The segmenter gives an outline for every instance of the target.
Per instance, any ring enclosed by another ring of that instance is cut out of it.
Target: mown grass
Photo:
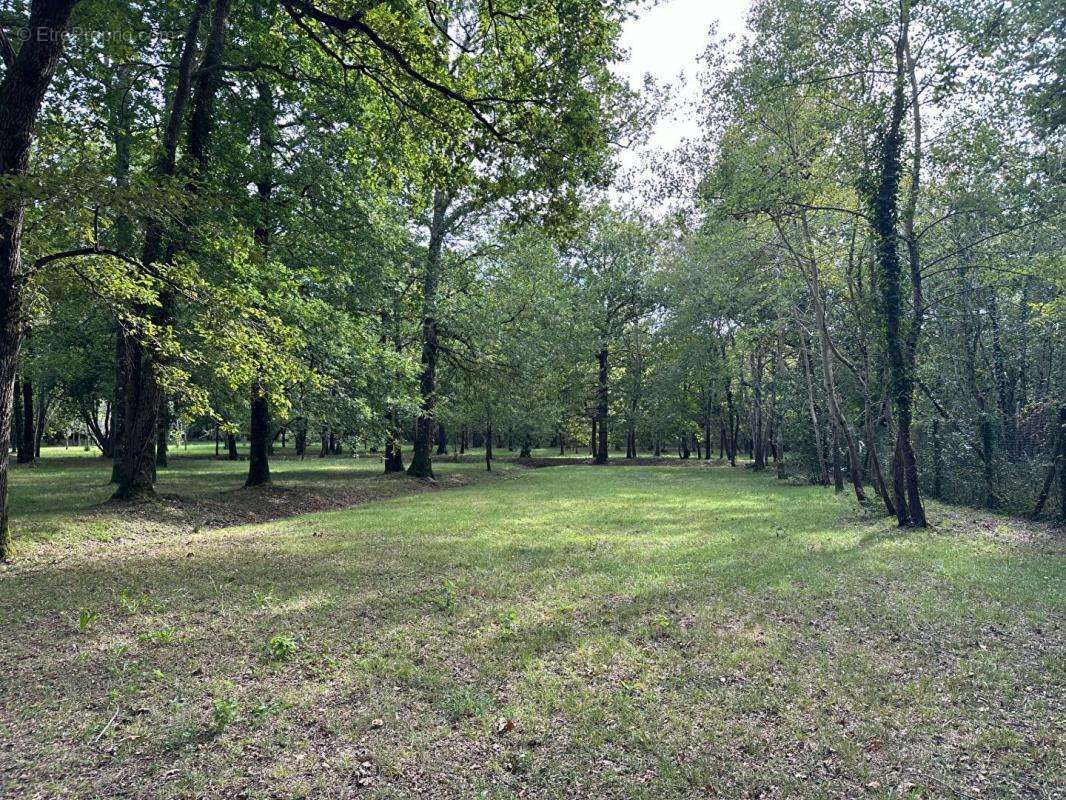
[[[12,466],[10,474],[10,500],[16,549],[33,554],[36,545],[47,544],[62,549],[75,547],[88,539],[107,541],[129,532],[130,525],[117,525],[117,521],[135,522],[138,516],[122,506],[112,507],[105,505],[115,489],[110,483],[111,461],[99,457],[97,450],[85,451],[80,448],[46,447],[37,463]],[[214,444],[197,442],[171,450],[168,468],[158,470],[157,492],[165,499],[176,500],[187,506],[212,505],[255,511],[262,502],[253,494],[241,492],[248,470],[247,461],[214,458]],[[279,450],[271,459],[273,486],[279,492],[291,492],[293,509],[298,512],[302,495],[313,492],[320,496],[363,490],[370,497],[403,493],[404,487],[384,475],[380,456],[363,454],[356,459],[349,455],[320,459],[312,453],[300,460],[291,448]],[[444,458],[437,463],[437,471],[443,476],[465,475],[475,477],[485,468],[474,463],[453,463]],[[167,521],[156,514],[153,520],[157,527]],[[243,446],[240,451],[243,460],[247,455]]]
[[[501,480],[271,523],[172,537],[147,549],[126,544],[0,574],[0,794],[23,797],[544,797],[1053,797],[1062,785],[1064,561],[1053,540],[1025,540],[1011,523],[934,507],[937,531],[899,532],[823,488],[788,486],[742,470],[568,467],[506,473]]]

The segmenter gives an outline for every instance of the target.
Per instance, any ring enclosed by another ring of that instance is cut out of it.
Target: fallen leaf
[[[501,718],[496,721],[495,732],[498,734],[503,734],[514,730],[515,726],[514,720]]]

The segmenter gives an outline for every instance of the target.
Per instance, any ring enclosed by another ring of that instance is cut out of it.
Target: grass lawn
[[[1064,619],[1066,596],[1061,539],[1004,518],[933,506],[934,532],[897,532],[886,519],[862,517],[851,501],[822,488],[783,485],[767,475],[723,468],[575,468],[508,469],[493,478],[446,491],[411,494],[344,510],[234,528],[190,530],[143,540],[129,533],[95,547],[74,547],[55,563],[30,557],[0,574],[0,796],[26,798],[348,798],[1060,797],[1063,783]],[[105,487],[71,489],[72,476],[40,479],[15,470],[16,526],[38,524],[38,533],[22,540],[29,553],[76,541],[75,510],[49,511],[37,492],[71,492],[85,507],[107,495]],[[190,460],[163,481],[205,483],[192,470],[218,471],[229,489],[240,485],[240,465]],[[354,469],[338,460],[292,467],[291,483],[329,481],[330,471]]]

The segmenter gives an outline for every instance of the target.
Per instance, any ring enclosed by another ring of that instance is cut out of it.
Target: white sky
[[[658,84],[670,84],[676,88],[669,111],[662,113],[649,142],[651,148],[668,150],[674,148],[684,139],[697,135],[699,128],[689,106],[699,95],[698,74],[700,67],[698,60],[708,45],[708,31],[713,22],[718,22],[718,36],[742,33],[750,0],[662,0],[657,4],[627,23],[622,35],[622,44],[630,52],[627,61],[616,66],[619,74],[626,77],[634,88],[642,86],[644,74],[651,74]],[[639,150],[622,153],[623,171],[632,169],[640,170],[646,161]]]

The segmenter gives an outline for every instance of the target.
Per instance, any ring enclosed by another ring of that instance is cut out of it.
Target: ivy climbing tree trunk
[[[917,463],[911,439],[914,391],[914,360],[922,309],[919,268],[917,262],[917,240],[913,230],[913,205],[916,194],[916,183],[912,183],[911,195],[908,202],[909,232],[906,236],[915,304],[910,331],[905,330],[903,303],[903,266],[898,252],[899,194],[902,169],[903,125],[906,109],[905,89],[908,73],[909,0],[902,0],[900,6],[900,31],[895,48],[896,73],[888,121],[881,137],[875,179],[869,187],[872,223],[875,236],[879,291],[879,309],[890,369],[890,388],[895,413],[896,443],[893,465],[896,516],[900,526],[925,527],[927,523],[918,485]],[[916,135],[912,182],[918,180],[920,128]]]

